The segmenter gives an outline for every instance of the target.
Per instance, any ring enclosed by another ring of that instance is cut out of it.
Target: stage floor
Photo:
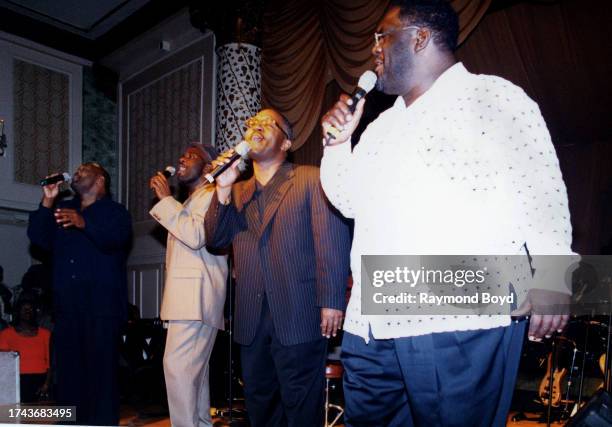
[[[164,427],[169,427],[172,426],[168,417],[156,418],[139,418],[137,413],[131,408],[127,407],[122,408],[120,425],[123,426]],[[507,427],[533,427],[546,426],[546,422],[530,421],[526,420],[518,421],[512,421],[512,416],[516,413],[512,412],[508,418]],[[539,415],[532,413],[526,413],[527,417],[531,418],[535,418]],[[213,424],[216,427],[223,427],[225,424],[221,422],[217,422]],[[551,426],[562,426],[564,422],[553,422]],[[336,427],[343,427],[343,425],[341,424]]]

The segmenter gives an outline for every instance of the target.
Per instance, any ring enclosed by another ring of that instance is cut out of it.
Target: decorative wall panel
[[[14,135],[15,142],[14,171],[14,180],[19,183],[35,184],[50,172],[67,171],[69,164],[70,130],[70,80],[69,75],[21,60],[14,59],[13,67]]]
[[[134,221],[141,221],[150,219],[148,212],[153,201],[153,196],[148,184],[149,178],[158,170],[166,165],[176,163],[178,156],[190,142],[199,140],[201,121],[202,61],[198,60],[178,69],[136,92],[130,94],[128,104],[128,179],[127,184],[128,206]]]

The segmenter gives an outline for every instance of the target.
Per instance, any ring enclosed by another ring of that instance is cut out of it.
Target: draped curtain
[[[573,249],[584,254],[598,254],[605,245],[612,254],[612,169],[609,165],[612,158],[612,122],[610,118],[610,100],[612,96],[612,61],[609,55],[612,37],[612,7],[609,0],[573,0],[553,1],[539,0],[520,3],[488,13],[478,27],[456,53],[471,72],[497,75],[505,78],[520,86],[537,102],[545,119],[559,158],[562,172],[567,186],[573,227]]]
[[[294,125],[295,138],[292,147],[293,152],[305,143],[311,136],[318,133],[317,126],[326,94],[326,87],[333,80],[343,92],[351,92],[359,77],[365,70],[372,68],[371,50],[373,46],[373,34],[387,7],[389,0],[315,0],[306,2],[302,0],[274,0],[266,3],[262,41],[262,102],[264,106],[276,108],[287,116]],[[473,30],[488,8],[491,0],[450,0],[460,17],[460,43]]]

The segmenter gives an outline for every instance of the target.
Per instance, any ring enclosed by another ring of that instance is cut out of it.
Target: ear
[[[96,179],[96,183],[99,189],[104,190],[105,190],[105,179],[103,175],[98,175]]]
[[[292,144],[292,141],[288,139],[285,139],[282,144],[281,146],[281,150],[285,152],[289,150]]]
[[[431,40],[432,36],[431,30],[425,26],[424,28],[420,28],[417,32],[415,36],[416,40],[415,47],[415,53],[419,52],[423,50],[427,47]]]

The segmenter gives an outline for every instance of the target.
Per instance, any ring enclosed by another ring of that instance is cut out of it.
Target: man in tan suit
[[[203,221],[214,191],[214,186],[209,186],[203,176],[211,170],[210,161],[217,156],[213,147],[193,143],[180,158],[177,176],[179,183],[188,190],[189,198],[182,204],[173,198],[167,179],[160,173],[151,178],[150,185],[159,200],[149,213],[168,231],[166,261],[166,277],[161,312],[161,319],[168,321],[168,332],[163,362],[171,421],[174,427],[211,426],[208,363],[218,329],[224,329],[223,309],[226,295],[227,257],[213,255],[205,249],[206,240]]]

